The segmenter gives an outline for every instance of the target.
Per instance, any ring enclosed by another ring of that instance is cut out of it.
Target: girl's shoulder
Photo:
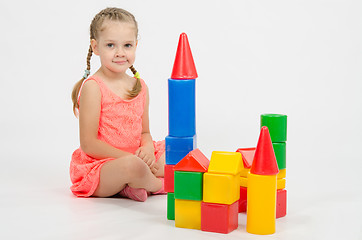
[[[82,85],[79,91],[78,98],[78,103],[79,103],[82,93],[85,92],[93,94],[101,94],[102,84],[102,82],[97,76],[93,75],[83,81]]]

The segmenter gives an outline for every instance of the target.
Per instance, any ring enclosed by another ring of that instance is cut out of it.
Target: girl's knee
[[[145,162],[141,159],[134,155],[130,156],[128,156],[126,160],[125,158],[126,163],[125,166],[127,174],[128,174],[132,177],[134,177],[138,178],[144,176],[146,173],[146,171],[149,171],[149,168]]]

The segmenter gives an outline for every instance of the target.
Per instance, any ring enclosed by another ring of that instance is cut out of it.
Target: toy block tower
[[[229,233],[238,227],[238,214],[240,191],[240,174],[243,170],[242,158],[240,152],[227,152],[213,151],[208,171],[204,175],[203,201],[201,204],[201,230],[205,231],[223,233]]]
[[[235,151],[241,153],[243,162],[244,169],[242,171],[240,177],[240,190],[239,209],[239,213],[244,212],[246,212],[247,208],[247,178],[251,168],[256,148],[240,148]]]
[[[273,148],[268,129],[266,126],[262,126],[252,165],[248,178],[247,199],[247,223],[246,228],[249,233],[265,235],[266,234],[272,234],[275,232],[276,206],[276,187],[278,168]]]
[[[201,202],[203,198],[203,175],[207,170],[209,165],[209,161],[199,149],[195,149],[185,156],[174,168],[174,186],[175,208],[175,227],[197,229],[201,229]]]
[[[277,176],[277,201],[276,218],[284,217],[286,214],[287,192],[285,188],[286,182],[285,178],[286,176],[286,152],[287,130],[287,116],[280,114],[261,114],[261,127],[267,126],[269,130],[272,143],[279,169],[279,173]]]
[[[174,189],[174,167],[191,151],[196,148],[196,140],[195,101],[195,80],[197,77],[197,73],[186,33],[182,33],[180,36],[171,78],[168,81],[168,111],[169,117],[168,121],[169,129],[169,135],[165,138],[166,150],[165,181],[165,191],[168,192],[168,205],[167,218],[170,220],[174,220],[174,206],[175,202]]]

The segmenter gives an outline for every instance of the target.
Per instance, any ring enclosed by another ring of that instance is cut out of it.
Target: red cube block
[[[175,165],[165,165],[164,170],[164,188],[165,192],[168,192],[173,193],[174,191],[174,169]]]
[[[247,207],[247,188],[245,187],[240,187],[240,191],[239,208],[239,213],[244,212],[246,213]]]
[[[286,216],[287,210],[287,193],[286,189],[279,189],[281,190],[277,190],[276,203],[276,218],[278,218]]]
[[[222,233],[228,233],[234,230],[238,227],[238,214],[239,202],[237,201],[230,205],[211,203],[201,202],[201,230],[204,231]]]

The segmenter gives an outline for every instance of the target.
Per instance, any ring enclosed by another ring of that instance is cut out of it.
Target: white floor
[[[288,201],[288,213],[286,217],[277,220],[275,234],[268,236],[260,236],[249,234],[245,231],[246,214],[239,214],[239,228],[231,233],[226,235],[173,227],[175,222],[166,220],[166,196],[152,196],[146,202],[141,203],[126,199],[109,198],[111,199],[79,198],[74,197],[69,190],[69,181],[66,163],[62,164],[54,160],[47,162],[42,159],[31,164],[17,165],[17,160],[2,169],[0,178],[2,189],[0,196],[0,239],[183,239],[286,239],[290,240],[303,239],[362,239],[362,211],[361,190],[353,187],[340,188],[339,186],[333,187],[319,188],[327,182],[320,181],[313,186],[304,186],[305,181],[297,181],[293,176],[287,177]],[[347,186],[360,186],[360,183],[355,182]],[[346,178],[338,180],[341,184]],[[361,180],[359,176],[355,180]]]

